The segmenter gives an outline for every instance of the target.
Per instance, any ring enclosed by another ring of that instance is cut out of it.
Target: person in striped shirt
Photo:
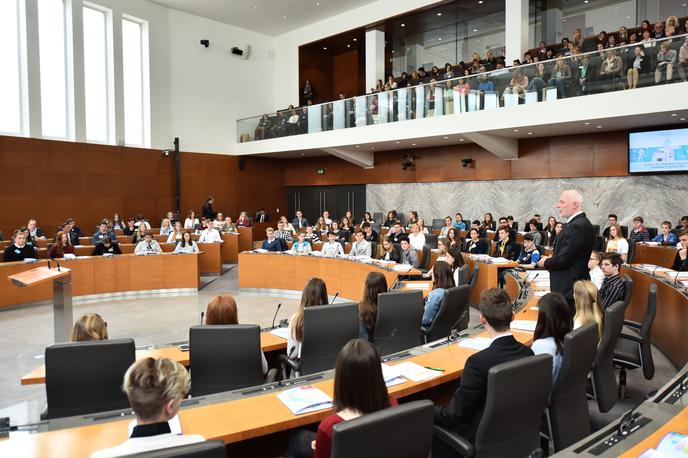
[[[619,269],[623,262],[621,256],[616,253],[607,253],[602,257],[602,261],[600,266],[605,276],[599,291],[600,298],[602,307],[605,309],[620,300],[623,300],[625,295],[625,285],[619,274]]]

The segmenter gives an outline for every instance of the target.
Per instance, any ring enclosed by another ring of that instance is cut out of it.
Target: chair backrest
[[[619,227],[621,228],[622,236],[625,238],[629,237],[628,236],[628,226],[622,225]]]
[[[598,224],[593,224],[592,226],[593,230],[593,234],[596,236],[600,234],[600,225]]]
[[[377,315],[374,334],[374,344],[383,356],[420,345],[421,341],[421,324],[423,312],[423,300],[422,291],[396,291],[378,294]]]
[[[568,333],[564,339],[562,364],[552,390],[549,409],[549,417],[555,451],[561,450],[590,434],[591,427],[586,392],[586,381],[596,355],[598,339],[598,330],[596,322],[591,322]]]
[[[381,224],[383,223],[384,215],[382,212],[373,212],[372,217],[373,217],[373,221],[379,224]]]
[[[632,263],[634,258],[636,245],[634,241],[627,238],[628,248],[627,257],[626,262],[630,264],[631,263]]]
[[[433,219],[432,222],[432,229],[442,229],[444,226],[444,219]]]
[[[359,334],[359,323],[358,304],[350,302],[339,304],[304,308],[303,337],[300,364],[300,374],[304,375],[334,368],[337,355],[345,344],[352,339],[357,338]]]
[[[605,246],[605,240],[603,236],[599,235],[598,235],[594,237],[593,244],[593,250],[598,251],[603,251]]]
[[[438,239],[438,235],[434,234],[425,234],[425,246],[430,247],[428,248],[433,249],[437,248]]]
[[[143,452],[125,456],[128,458],[192,458],[226,458],[227,454],[227,450],[224,441],[218,440],[214,440],[173,447]]]
[[[651,350],[651,333],[652,327],[656,314],[656,304],[657,284],[652,282],[649,289],[647,306],[645,316],[643,320],[640,332],[641,341],[640,346],[640,352],[644,377],[648,380],[652,379],[655,372],[655,368]]]
[[[658,228],[654,227],[646,227],[646,229],[648,232],[650,239],[651,239],[657,236],[658,232]]]
[[[593,385],[598,404],[599,410],[604,413],[609,411],[614,405],[617,399],[617,383],[614,370],[613,361],[614,352],[618,338],[622,330],[624,318],[624,305],[622,301],[617,301],[605,310],[605,316],[602,336],[598,347],[592,373],[593,377]]]
[[[471,290],[469,285],[460,286],[446,289],[444,295],[441,305],[431,325],[426,334],[426,339],[428,342],[447,337],[452,326],[465,314],[456,329],[461,330],[468,328],[469,316],[468,309]]]
[[[47,409],[46,419],[50,419],[127,408],[129,404],[127,397],[122,390],[123,377],[128,368],[135,362],[135,345],[133,339],[114,339],[112,340],[60,343],[48,346],[45,351],[45,361]]]
[[[428,457],[432,446],[434,406],[430,400],[418,400],[365,415],[355,419],[339,423],[334,426],[333,431],[331,454],[332,458],[376,458],[382,456],[388,456],[398,458],[407,458]]]
[[[260,384],[264,381],[261,359],[260,330],[259,325],[200,325],[191,327],[189,331],[190,361],[190,367],[192,380],[191,389],[192,396],[199,396],[237,389]]]
[[[464,264],[464,265],[458,268],[459,272],[458,275],[458,279],[459,283],[455,286],[468,285],[469,285],[470,281],[470,267],[468,264]]]
[[[402,212],[404,211],[397,210],[397,218],[401,224],[403,228],[404,225],[405,227],[405,219],[406,215]]]
[[[487,393],[484,411],[477,430],[474,444],[475,456],[486,457],[527,456],[540,446],[540,434],[541,420],[551,388],[552,358],[550,354],[541,354],[511,361],[494,366],[488,371]],[[526,385],[528,389],[514,389]]]
[[[483,245],[487,247],[487,253],[485,254],[492,255],[492,241],[491,239],[487,237],[480,238],[480,240],[482,240]]]
[[[422,258],[420,262],[420,269],[427,272],[429,264],[431,256],[431,251],[427,244],[423,246],[422,253]]]
[[[471,292],[471,294],[477,282],[478,277],[479,273],[479,263],[475,263],[469,284]]]
[[[629,275],[625,274],[622,279],[625,287],[624,297],[623,301],[623,305],[624,313],[630,302],[632,296],[633,284],[633,280]]]

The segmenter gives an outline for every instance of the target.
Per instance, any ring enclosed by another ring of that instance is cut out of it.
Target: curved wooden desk
[[[676,367],[681,367],[688,363],[688,343],[686,343],[686,325],[688,321],[688,297],[677,288],[663,281],[665,276],[659,273],[655,276],[633,269],[623,268],[622,273],[630,276],[633,281],[633,291],[631,300],[625,314],[626,319],[642,322],[646,312],[649,287],[652,283],[657,283],[657,314],[653,324],[652,334],[652,343],[665,354]]]
[[[369,272],[376,271],[381,273],[385,276],[388,286],[392,286],[399,276],[405,272],[398,273],[373,264],[368,264],[341,259],[326,258],[313,256],[303,256],[273,253],[247,253],[239,253],[238,284],[240,289],[288,290],[301,292],[309,279],[316,277],[323,279],[327,286],[328,292],[331,296],[338,292],[341,297],[357,301],[361,300],[366,277]],[[409,274],[418,274],[421,272],[414,269]]]
[[[151,291],[169,289],[199,289],[199,254],[181,255],[164,254],[155,256],[137,256],[130,253],[111,257],[92,257],[70,260],[60,260],[60,265],[72,270],[72,290],[74,297],[133,291]],[[27,289],[13,287],[7,277],[10,275],[42,266],[47,266],[47,260],[41,260],[36,263],[12,262],[0,263],[0,307],[52,300],[52,285],[48,283]]]
[[[675,247],[669,246],[653,246],[642,244],[636,244],[633,256],[632,263],[641,263],[652,264],[664,267],[671,268],[673,264],[677,251]]]

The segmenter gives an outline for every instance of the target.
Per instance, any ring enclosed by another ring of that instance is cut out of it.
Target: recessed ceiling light
[[[589,0],[584,0],[584,4],[588,4],[589,2]]]
[[[462,137],[459,141],[463,142],[464,140]]]
[[[479,4],[483,4],[484,3],[483,0],[479,0],[478,3]]]
[[[323,50],[327,50],[327,47],[323,47]]]
[[[598,125],[595,127],[599,129],[603,127],[604,126]]]
[[[318,2],[317,1],[315,5],[317,6],[320,6],[320,3]]]
[[[447,136],[442,137],[445,139],[446,139],[450,138]]]
[[[437,16],[442,16],[442,14],[443,13],[439,12],[438,11]]]
[[[474,32],[478,32],[478,29],[474,28],[473,31]]]
[[[354,147],[358,148],[361,146],[357,145]]]
[[[301,156],[305,156],[305,153],[301,153]]]
[[[285,20],[287,19],[287,16],[283,16],[282,19]]]
[[[257,6],[253,6],[253,10],[257,10]]]
[[[685,121],[686,119],[687,118],[684,117],[680,118],[680,121]]]
[[[413,143],[410,145],[415,146],[416,146],[416,143]]]
[[[371,150],[375,150],[375,147],[371,147]]]
[[[405,23],[403,23],[402,22],[401,27],[405,27]]]
[[[356,42],[357,40],[357,38],[353,38],[353,41]]]
[[[351,45],[349,44],[347,44],[347,48],[350,48]]]
[[[626,19],[631,19],[631,17],[630,16],[626,16]]]
[[[394,53],[396,51],[393,50],[390,52]]]
[[[519,129],[515,129],[512,131],[517,132],[519,131]]]
[[[438,41],[442,41],[442,37],[440,37],[439,36]]]
[[[589,122],[585,122],[584,125],[588,125],[591,123]]]
[[[531,135],[533,134],[533,132],[529,132],[526,134]]]
[[[396,144],[400,144],[400,141],[396,141]]]
[[[677,113],[673,113],[672,112],[671,117],[676,117],[677,115]]]

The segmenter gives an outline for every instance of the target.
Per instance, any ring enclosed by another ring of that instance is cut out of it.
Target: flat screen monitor
[[[688,172],[688,128],[680,128],[649,131],[629,132],[629,173],[655,173],[678,172]]]

